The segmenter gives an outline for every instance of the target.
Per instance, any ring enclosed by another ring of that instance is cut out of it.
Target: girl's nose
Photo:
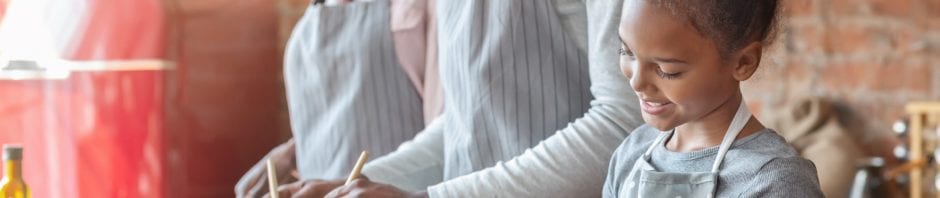
[[[648,75],[644,75],[643,67],[639,65],[638,61],[634,61],[632,64],[628,64],[628,68],[622,69],[625,76],[629,79],[632,89],[637,92],[642,92],[647,90],[649,86],[649,79],[646,79]]]

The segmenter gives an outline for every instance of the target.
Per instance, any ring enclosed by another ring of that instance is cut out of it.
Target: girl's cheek
[[[622,73],[624,77],[628,80],[630,80],[631,77],[632,79],[632,74],[631,63],[629,60],[629,58],[623,57],[621,57],[620,63],[619,65]]]

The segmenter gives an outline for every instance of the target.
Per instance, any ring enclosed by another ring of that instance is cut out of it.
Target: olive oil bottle
[[[2,180],[0,180],[0,198],[30,198],[30,193],[28,187],[22,176],[22,146],[5,144],[3,147],[4,173]]]

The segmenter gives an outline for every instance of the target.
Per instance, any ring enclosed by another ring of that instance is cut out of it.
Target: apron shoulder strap
[[[719,151],[713,164],[711,172],[717,173],[722,162],[728,150],[733,143],[735,139],[744,127],[749,120],[751,116],[751,114],[744,102],[742,100],[738,109],[732,121],[727,130],[720,146]]]

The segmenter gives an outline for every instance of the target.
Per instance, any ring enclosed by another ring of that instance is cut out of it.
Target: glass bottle
[[[0,180],[0,197],[5,198],[29,198],[30,194],[27,185],[22,176],[22,146],[18,145],[10,145],[6,144],[3,146],[4,174],[2,180]]]

